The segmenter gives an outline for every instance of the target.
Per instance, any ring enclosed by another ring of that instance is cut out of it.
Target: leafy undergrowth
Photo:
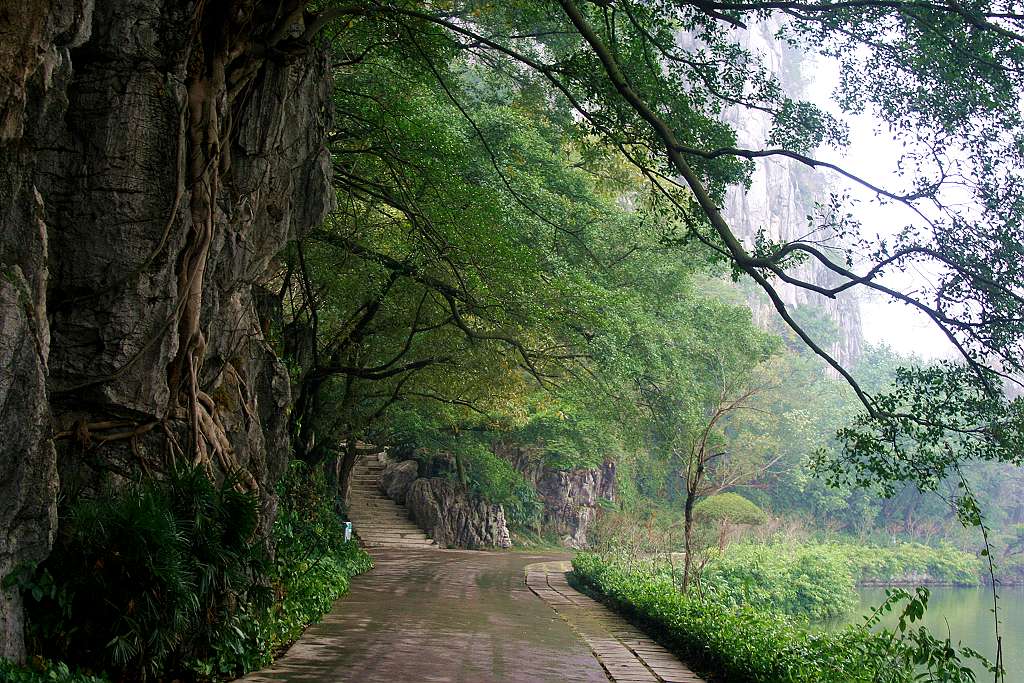
[[[249,619],[247,637],[231,644],[222,643],[219,659],[206,663],[219,673],[256,670],[270,664],[274,657],[298,638],[309,624],[317,621],[329,611],[334,601],[349,590],[349,578],[373,568],[371,557],[354,541],[345,542],[343,528],[335,509],[335,501],[320,476],[309,476],[301,463],[294,462],[288,474],[279,486],[280,504],[272,533],[276,550],[272,581],[277,599],[270,609]]]
[[[0,680],[4,683],[106,683],[106,679],[98,676],[72,671],[64,662],[52,662],[38,658],[26,666],[19,666],[8,660],[0,658]]]
[[[26,681],[79,681],[72,668],[92,675],[101,672],[118,681],[159,680],[203,681],[227,679],[266,666],[312,622],[317,621],[348,588],[350,577],[372,567],[370,557],[352,541],[346,543],[335,499],[321,476],[295,464],[278,486],[279,506],[269,539],[260,529],[257,496],[242,492],[232,479],[215,486],[200,469],[177,472],[167,480],[153,480],[119,489],[73,505],[51,557],[37,568],[26,567],[5,579],[5,587],[21,589],[28,617],[26,640],[36,666],[18,670],[6,662],[4,676],[13,678],[15,670]]]
[[[927,589],[919,589],[916,594],[897,589],[877,614],[894,610],[899,602],[904,602],[898,630],[877,629],[878,615],[863,626],[852,626],[834,633],[813,633],[793,619],[747,605],[730,605],[718,600],[712,595],[682,594],[671,577],[663,572],[653,572],[590,553],[582,553],[573,560],[573,582],[634,621],[694,667],[725,683],[910,683],[915,680],[936,683],[965,683],[976,679],[962,661],[977,654],[965,648],[958,651],[949,642],[933,638],[924,628],[911,626],[923,616],[928,597]]]
[[[859,604],[855,584],[907,585],[936,584],[979,585],[982,565],[973,554],[949,547],[937,548],[908,543],[887,547],[856,545],[849,543],[809,543],[775,542],[770,544],[739,543],[729,546],[723,554],[709,562],[701,577],[701,582],[723,599],[735,605],[742,604],[817,621],[838,617],[850,612]]]

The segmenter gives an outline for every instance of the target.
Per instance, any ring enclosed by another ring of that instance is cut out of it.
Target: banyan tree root
[[[303,20],[306,3],[299,0],[285,0],[277,5],[276,24],[268,27],[262,44],[253,34],[252,11],[242,11],[243,2],[199,3],[196,10],[186,98],[184,137],[188,150],[181,178],[188,190],[188,233],[178,261],[176,323],[177,353],[168,366],[170,396],[167,415],[174,415],[182,409],[190,421],[192,460],[213,478],[215,467],[238,477],[238,486],[254,492],[258,487],[255,478],[239,464],[214,401],[200,388],[199,377],[208,344],[200,325],[206,271],[217,228],[215,217],[221,177],[229,172],[231,163],[232,108],[262,66],[268,48],[286,40],[294,25]],[[171,456],[186,455],[176,443],[171,446]],[[243,398],[243,407],[249,419],[256,420]]]

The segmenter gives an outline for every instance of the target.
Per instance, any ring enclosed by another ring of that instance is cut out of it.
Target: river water
[[[990,588],[933,587],[924,623],[937,638],[950,634],[953,641],[973,648],[993,660],[996,650],[992,614],[992,592]],[[1024,683],[1024,586],[1000,588],[1000,613],[1003,657],[1007,676],[1006,683]],[[846,623],[859,623],[862,615],[885,600],[885,590],[881,588],[859,588],[861,603],[857,612],[847,618]],[[990,675],[977,670],[979,683],[991,681]],[[886,624],[895,623],[895,618],[888,618]]]

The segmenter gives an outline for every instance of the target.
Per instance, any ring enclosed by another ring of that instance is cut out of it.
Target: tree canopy
[[[578,2],[553,2],[359,3],[321,8],[332,47],[349,64],[339,72],[340,92],[352,95],[342,111],[343,129],[359,130],[357,149],[337,148],[339,179],[352,202],[372,200],[414,226],[416,268],[432,254],[465,259],[451,270],[478,271],[482,265],[457,250],[483,244],[492,264],[514,264],[513,279],[488,282],[489,295],[524,296],[514,308],[494,307],[470,297],[471,281],[436,295],[463,336],[511,344],[520,364],[542,381],[571,355],[609,364],[620,359],[590,327],[596,317],[616,315],[599,297],[615,291],[608,266],[646,246],[632,231],[652,238],[657,248],[692,253],[691,245],[758,284],[796,335],[852,385],[864,415],[840,434],[846,447],[840,463],[851,475],[932,486],[966,459],[1018,460],[1021,419],[1018,403],[1006,400],[1001,386],[1021,371],[1020,262],[1022,16],[1006,3],[852,2]],[[891,392],[871,393],[778,294],[782,282],[831,298],[849,290],[872,290],[925,313],[961,353],[959,362],[901,372]],[[877,244],[860,238],[843,190],[835,193],[808,222],[808,238],[779,244],[763,239],[744,244],[719,209],[728,186],[745,183],[753,166],[769,158],[807,165],[894,208],[894,235]],[[841,114],[872,113],[900,152],[897,181],[888,186],[813,156],[823,146],[841,149],[849,140],[845,123],[821,107],[792,97],[757,56],[737,39],[750,25],[768,23],[777,41],[839,62],[841,78],[833,97]],[[772,127],[757,147],[741,148],[721,113],[733,107],[770,116]],[[445,149],[395,148],[393,133],[423,131],[443,111],[445,128],[433,128]],[[938,269],[935,280],[908,292],[892,287],[886,275],[924,265]],[[833,285],[801,280],[787,266],[814,259],[835,276]],[[566,339],[533,337],[516,327],[511,314],[561,327]],[[389,183],[361,177],[399,164],[411,177],[403,200]],[[358,87],[380,83],[378,69],[390,69],[399,92],[373,96]],[[465,169],[445,154],[472,147],[475,165]],[[427,171],[453,182],[421,185]],[[514,220],[518,238],[501,231]],[[474,325],[462,314],[472,300]],[[633,210],[610,213],[616,202]],[[386,129],[388,141],[372,138]],[[534,249],[552,247],[542,258]]]

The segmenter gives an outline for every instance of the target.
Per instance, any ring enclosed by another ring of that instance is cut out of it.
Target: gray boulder
[[[401,505],[406,504],[407,495],[410,488],[418,476],[418,463],[413,459],[399,462],[387,464],[382,474],[380,487],[382,491],[390,498]]]

